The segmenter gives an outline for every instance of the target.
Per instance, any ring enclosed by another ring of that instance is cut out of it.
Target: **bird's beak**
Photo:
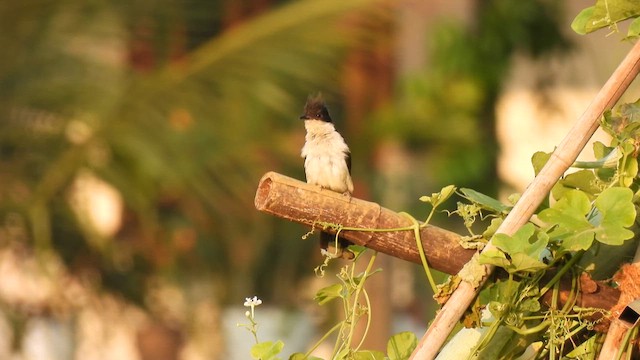
[[[310,119],[310,117],[305,114],[304,114],[300,116],[299,119],[306,120]]]

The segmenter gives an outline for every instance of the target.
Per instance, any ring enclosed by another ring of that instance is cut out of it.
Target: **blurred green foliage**
[[[535,58],[570,50],[571,44],[562,32],[563,3],[533,0],[516,1],[502,0],[478,0],[473,19],[468,23],[444,19],[437,24],[428,38],[431,57],[421,70],[409,73],[398,79],[391,101],[376,114],[376,121],[371,130],[374,137],[398,139],[408,146],[414,156],[416,167],[407,183],[415,198],[429,191],[429,188],[439,188],[448,184],[471,188],[495,196],[501,184],[496,171],[498,148],[495,131],[495,106],[510,68],[513,55],[520,54]]]
[[[307,260],[317,244],[299,239],[304,229],[254,212],[252,201],[258,179],[266,170],[276,170],[303,178],[299,150],[304,132],[296,120],[307,94],[323,89],[330,98],[340,89],[346,52],[369,51],[377,36],[375,24],[393,21],[391,8],[376,1],[310,0],[284,2],[257,15],[230,22],[225,17],[234,1],[130,1],[30,0],[0,2],[0,44],[5,54],[0,61],[0,222],[8,214],[19,214],[28,220],[33,248],[60,253],[73,271],[97,274],[103,285],[143,304],[146,282],[152,276],[166,276],[185,284],[201,274],[210,278],[221,301],[237,300],[256,288],[267,298],[288,299],[294,282],[309,273]],[[484,190],[496,187],[493,108],[513,52],[524,51],[536,56],[566,44],[558,29],[559,4],[542,1],[480,0],[472,26],[448,22],[434,32],[431,63],[422,70],[397,81],[390,104],[377,106],[373,119],[362,134],[346,134],[364,164],[373,154],[378,139],[397,138],[418,155],[407,192],[425,193],[428,182],[461,184]],[[75,179],[87,172],[116,188],[126,205],[122,228],[114,236],[104,240],[80,221],[68,202]],[[372,170],[356,164],[357,178],[368,179]]]
[[[376,5],[373,1],[299,1],[276,7],[261,15],[224,25],[222,15],[233,2],[171,1],[34,1],[0,3],[0,43],[7,54],[0,61],[0,217],[18,213],[28,220],[33,245],[40,251],[56,250],[74,271],[96,273],[106,287],[142,304],[147,277],[162,274],[184,282],[197,273],[210,274],[222,300],[231,292],[237,297],[255,286],[251,282],[255,263],[264,263],[259,273],[279,276],[285,284],[299,277],[297,268],[306,262],[299,252],[313,244],[294,241],[302,229],[281,224],[252,211],[256,182],[266,170],[299,167],[300,161],[292,131],[300,127],[296,117],[307,94],[336,85],[338,67],[346,49],[361,45],[358,27],[342,24],[344,16],[358,10],[364,18],[373,14],[361,11]],[[81,223],[68,203],[77,176],[87,172],[116,188],[125,203],[124,226],[110,239],[90,241],[96,234]],[[269,272],[267,267],[286,263],[287,272]]]

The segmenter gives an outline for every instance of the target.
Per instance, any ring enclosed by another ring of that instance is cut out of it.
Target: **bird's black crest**
[[[328,122],[332,122],[332,120],[327,109],[324,101],[321,95],[319,94],[314,96],[309,96],[305,105],[303,115],[300,116],[300,119],[306,120],[313,119],[320,120]]]

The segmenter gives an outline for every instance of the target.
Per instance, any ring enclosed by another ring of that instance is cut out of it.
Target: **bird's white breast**
[[[318,120],[305,120],[305,127],[307,131],[305,144],[302,149],[301,155],[305,160],[305,171],[307,183],[317,185],[341,193],[353,193],[353,185],[347,164],[346,159],[349,153],[349,149],[343,138],[335,129],[334,124]]]

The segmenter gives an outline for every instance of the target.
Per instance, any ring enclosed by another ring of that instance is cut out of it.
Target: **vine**
[[[442,300],[458,283],[455,275],[442,285],[435,284],[425,257],[419,230],[428,224],[439,207],[454,195],[464,199],[450,215],[460,216],[470,235],[462,241],[483,244],[492,238],[494,248],[481,254],[479,262],[503,268],[505,276],[497,275],[485,285],[464,323],[479,328],[483,335],[471,344],[458,334],[449,343],[465,342],[467,346],[464,356],[454,358],[511,358],[535,348],[536,358],[558,359],[564,356],[595,356],[598,334],[593,329],[609,312],[605,309],[577,307],[576,302],[580,294],[579,277],[582,273],[596,271],[601,264],[593,255],[607,247],[621,246],[635,235],[630,229],[635,222],[639,186],[637,182],[638,166],[637,154],[640,142],[640,102],[619,106],[603,115],[602,128],[613,137],[609,146],[597,141],[592,147],[597,161],[575,163],[576,171],[566,175],[556,183],[550,195],[551,204],[540,209],[534,218],[511,236],[494,233],[512,206],[470,189],[458,189],[451,185],[419,200],[430,205],[432,209],[423,223],[404,213],[412,221],[410,226],[387,229],[365,229],[320,222],[315,224],[324,229],[333,229],[337,236],[343,231],[379,232],[388,231],[410,231],[414,234],[427,279],[438,299]],[[372,309],[364,283],[381,269],[373,269],[377,253],[371,256],[364,271],[357,274],[356,265],[366,250],[363,246],[349,246],[355,255],[354,261],[342,268],[337,275],[338,282],[319,290],[314,298],[320,306],[336,300],[342,301],[344,319],[337,323],[306,352],[293,354],[288,359],[319,359],[310,355],[320,343],[335,335],[335,343],[331,359],[407,359],[418,342],[415,335],[405,332],[392,336],[386,354],[361,348],[370,324]],[[276,359],[284,345],[280,342],[262,342],[255,345],[251,352],[255,359]],[[571,280],[571,291],[560,307],[559,290],[560,280],[567,275]],[[533,169],[538,171],[549,158],[550,154],[539,152],[532,157]],[[363,317],[367,323],[364,334],[359,341],[355,339],[355,326]],[[492,221],[481,234],[475,234],[472,228],[478,219]],[[334,258],[327,253],[324,264],[316,268],[318,276],[324,276],[325,267]],[[257,338],[252,306],[249,329]],[[550,305],[542,306],[541,299],[551,291]],[[517,194],[508,198],[511,204],[516,202]]]

